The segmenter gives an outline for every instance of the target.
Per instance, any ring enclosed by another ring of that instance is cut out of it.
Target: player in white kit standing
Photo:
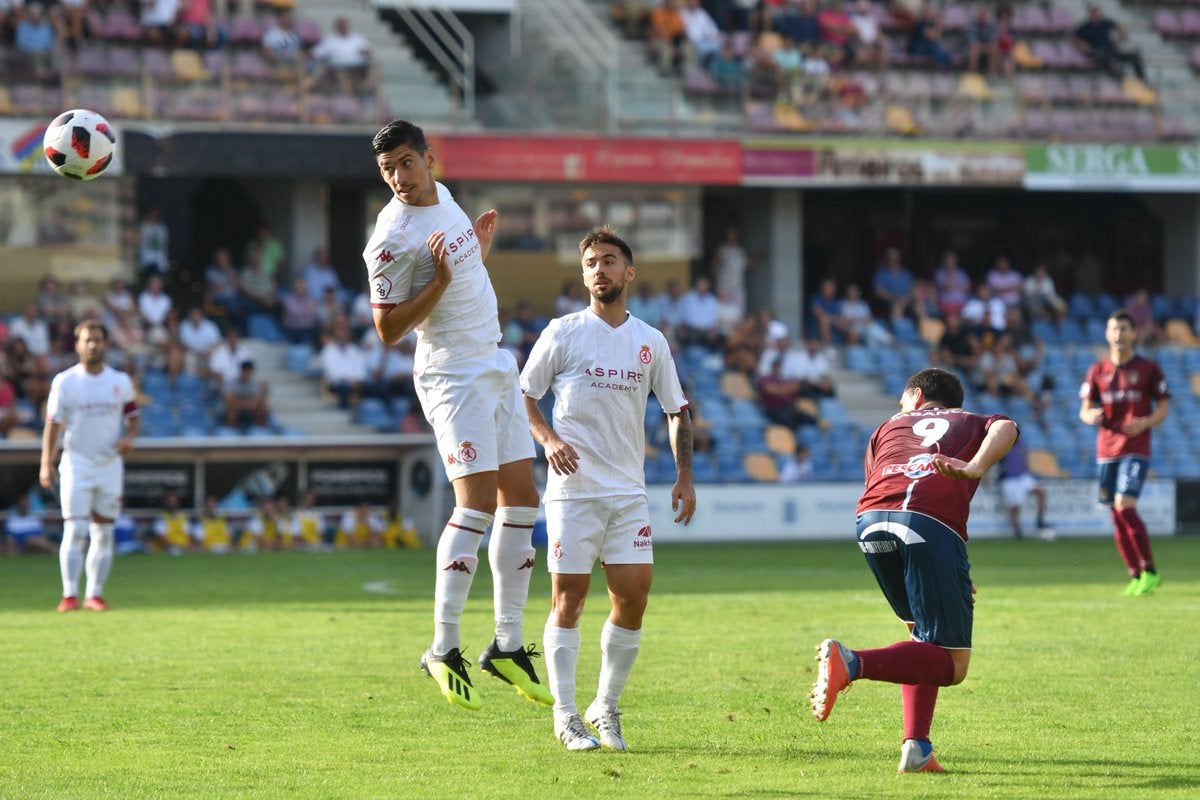
[[[541,654],[523,642],[523,616],[535,554],[531,541],[539,501],[532,475],[533,446],[513,355],[501,348],[496,296],[483,260],[491,248],[497,212],[485,211],[473,225],[446,188],[434,180],[435,155],[418,126],[398,119],[382,128],[371,143],[381,175],[395,196],[379,215],[365,254],[375,327],[384,343],[392,346],[410,331],[417,330],[414,377],[418,399],[433,428],[446,473],[455,491],[455,507],[437,545],[433,643],[421,658],[421,667],[434,679],[449,702],[474,711],[482,702],[469,676],[460,638],[460,620],[474,576],[483,533],[495,521],[487,553],[494,584],[495,638],[479,657],[480,668],[513,686],[527,698],[551,706],[553,699],[538,677],[530,659]]]
[[[86,588],[83,608],[95,611],[109,610],[102,593],[111,567],[114,551],[113,521],[120,512],[123,493],[123,456],[130,452],[140,427],[135,391],[130,376],[106,365],[107,331],[97,320],[84,320],[75,327],[76,349],[80,363],[55,376],[48,397],[39,479],[42,486],[50,489],[58,482],[64,527],[59,554],[64,595],[56,610],[66,612],[78,609],[78,582],[85,565],[82,549],[86,532],[90,540],[86,561]],[[60,437],[62,457],[59,465]]]
[[[644,422],[649,394],[653,392],[667,415],[677,474],[671,495],[676,522],[690,523],[697,503],[692,480],[692,430],[688,406],[665,338],[658,330],[626,312],[627,289],[636,274],[631,249],[609,226],[595,229],[580,242],[584,283],[590,295],[589,308],[551,321],[535,345],[520,378],[534,438],[543,445],[551,468],[544,497],[550,546],[548,565],[552,578],[552,609],[544,632],[549,686],[554,697],[555,732],[568,750],[626,749],[617,705],[640,649],[642,621],[652,580],[652,538],[643,467],[645,444]],[[597,695],[584,714],[598,736],[585,726],[575,702],[575,676],[580,640],[578,625],[597,558],[605,572],[612,607],[600,637],[602,660]],[[554,395],[553,428],[547,423],[536,403],[549,389]]]

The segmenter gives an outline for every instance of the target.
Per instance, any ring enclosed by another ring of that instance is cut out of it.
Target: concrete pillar
[[[803,247],[803,195],[799,189],[777,189],[771,191],[769,201],[766,263],[762,265],[766,280],[760,282],[769,292],[763,307],[773,310],[775,317],[787,325],[795,338],[801,338],[804,330],[805,314],[803,290],[804,280]]]
[[[1164,259],[1163,292],[1172,297],[1200,294],[1200,196],[1188,194],[1146,195],[1145,203],[1161,220],[1163,228]]]
[[[328,235],[329,194],[327,184],[319,180],[297,179],[292,186],[290,222],[292,226],[286,241],[291,269],[302,271],[310,262],[315,247],[329,244]]]

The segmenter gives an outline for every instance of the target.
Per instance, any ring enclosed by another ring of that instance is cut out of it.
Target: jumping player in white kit
[[[642,622],[652,578],[652,537],[643,468],[645,444],[644,422],[649,394],[653,392],[667,415],[677,474],[671,495],[677,522],[689,523],[697,505],[692,479],[692,430],[687,403],[664,335],[626,311],[627,290],[635,275],[632,251],[611,227],[594,228],[580,243],[583,278],[590,296],[589,308],[551,321],[536,343],[520,378],[534,437],[544,446],[551,471],[544,496],[550,545],[548,564],[552,577],[552,608],[544,633],[549,685],[554,696],[555,733],[568,750],[627,749],[617,705],[639,652]],[[602,660],[597,696],[581,717],[575,699],[575,675],[580,642],[579,619],[588,593],[592,568],[598,558],[604,570],[612,607],[600,637]],[[536,403],[549,389],[554,395],[553,428],[547,423]],[[584,725],[584,717],[597,734]]]
[[[380,214],[364,254],[376,330],[389,347],[415,328],[417,335],[414,376],[419,401],[434,431],[447,476],[455,489],[455,508],[438,541],[433,642],[420,661],[449,702],[474,711],[482,702],[470,679],[460,637],[460,620],[475,572],[482,535],[495,520],[487,555],[494,583],[495,638],[479,657],[479,666],[532,700],[551,706],[554,700],[536,674],[530,658],[541,655],[523,640],[523,614],[536,553],[531,542],[539,499],[532,477],[533,444],[521,395],[515,358],[501,348],[496,296],[484,263],[495,231],[496,211],[485,211],[473,225],[446,188],[434,180],[435,155],[418,126],[397,119],[380,130],[371,143],[380,174],[395,196]]]
[[[104,364],[108,333],[100,322],[86,319],[75,327],[76,350],[81,362],[57,375],[52,382],[47,405],[39,479],[42,486],[48,489],[59,483],[64,530],[59,553],[63,592],[57,611],[75,611],[78,607],[78,581],[84,566],[83,546],[85,531],[90,539],[86,562],[86,589],[83,607],[95,611],[109,610],[102,595],[114,554],[113,522],[120,511],[123,493],[123,456],[130,452],[141,425],[131,377]],[[59,466],[60,440],[63,460]]]

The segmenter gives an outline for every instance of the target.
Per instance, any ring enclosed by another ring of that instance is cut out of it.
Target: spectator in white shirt
[[[874,317],[868,304],[862,299],[860,290],[855,284],[847,285],[844,296],[839,307],[839,319],[847,334],[849,344],[863,343],[872,347],[883,347],[890,346],[893,340],[891,335]]]
[[[327,388],[338,397],[339,408],[346,409],[357,403],[368,375],[366,358],[361,348],[350,340],[350,331],[348,322],[344,319],[335,324],[333,337],[323,348],[320,354],[323,379]]]
[[[253,360],[253,354],[241,340],[240,335],[236,329],[231,328],[227,331],[224,341],[214,347],[209,356],[208,365],[210,374],[218,388],[230,385],[239,378],[242,363]]]
[[[180,5],[179,0],[150,0],[141,4],[142,11],[139,22],[143,30],[146,42],[150,44],[158,44],[168,39],[174,28],[176,19],[179,15]]]
[[[169,271],[169,230],[161,218],[161,209],[157,206],[151,206],[146,211],[139,228],[138,245],[138,260],[139,268],[143,273],[154,272],[164,275]]]
[[[687,0],[686,5],[680,12],[683,22],[685,34],[696,53],[701,66],[706,66],[720,52],[722,44],[721,32],[716,23],[707,11],[701,5],[700,0]]]
[[[975,292],[963,307],[961,315],[964,325],[970,333],[980,336],[990,331],[996,333],[1003,331],[1007,327],[1006,314],[1006,304],[999,298],[994,296],[991,287],[986,283],[980,283]]]
[[[199,374],[202,366],[207,367],[209,355],[222,340],[220,329],[213,321],[205,317],[200,307],[194,307],[189,312],[187,317],[179,326],[179,339],[184,348],[186,368],[193,374]]]
[[[163,280],[160,274],[152,273],[149,278],[145,289],[138,298],[138,309],[147,326],[152,328],[164,326],[167,318],[173,307],[173,300],[163,291]]]
[[[136,299],[130,291],[124,279],[118,277],[111,280],[108,289],[103,298],[104,312],[104,323],[108,326],[114,326],[119,315],[124,312],[137,311]]]
[[[790,484],[813,480],[814,471],[807,446],[802,443],[797,443],[793,456],[780,468],[779,483]]]
[[[863,66],[884,67],[889,59],[887,39],[881,35],[879,23],[875,15],[871,0],[858,0],[854,10],[849,16],[851,21],[857,32],[859,46],[856,49],[856,57]]]
[[[48,324],[38,316],[38,309],[36,303],[30,303],[25,306],[22,316],[13,321],[9,329],[9,339],[18,338],[23,340],[30,355],[39,358],[47,356],[50,351],[50,332]]]
[[[335,288],[340,295],[342,291],[340,279],[336,271],[330,264],[327,247],[321,246],[314,250],[312,260],[305,270],[304,277],[309,295],[316,301],[321,302],[325,295],[326,289],[330,287]]]
[[[293,65],[299,63],[302,59],[304,54],[301,40],[295,29],[292,15],[288,10],[282,10],[279,15],[275,24],[268,27],[262,38],[262,51],[266,60],[277,66]]]
[[[718,327],[719,317],[719,303],[711,288],[711,283],[707,277],[700,277],[695,280],[692,290],[683,297],[680,308],[681,319],[680,342],[685,343],[699,343],[711,349],[720,346],[722,338]]]
[[[342,16],[334,20],[334,31],[324,36],[312,50],[312,57],[320,66],[314,77],[314,83],[318,83],[327,75],[332,76],[341,90],[347,93],[351,93],[369,78],[371,67],[371,47],[366,38],[360,34],[351,32],[348,20]]]
[[[789,350],[785,356],[782,372],[784,377],[801,382],[801,395],[831,397],[834,393],[830,362],[820,341],[815,338],[807,338],[803,348]]]

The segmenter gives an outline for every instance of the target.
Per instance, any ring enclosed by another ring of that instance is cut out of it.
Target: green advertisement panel
[[[1180,192],[1200,192],[1200,145],[1181,145],[1105,144],[1055,143],[1046,145],[1031,145],[1026,148],[1025,188],[1033,190],[1157,191]]]

